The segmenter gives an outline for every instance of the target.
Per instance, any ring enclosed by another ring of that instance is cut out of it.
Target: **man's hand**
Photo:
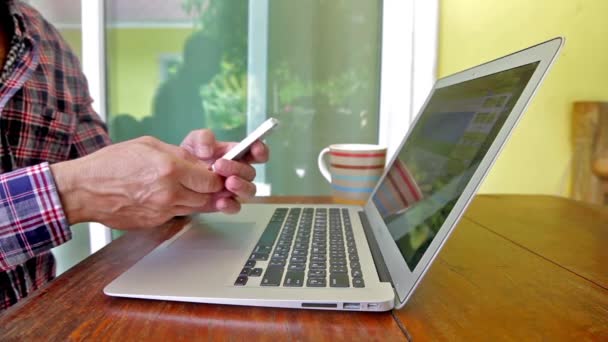
[[[218,207],[218,202],[227,195],[221,192],[224,187],[223,178],[208,169],[208,165],[183,148],[167,144],[149,136],[109,146],[82,158],[50,165],[54,176],[63,207],[70,224],[89,221],[96,221],[118,229],[145,228],[160,225],[175,216],[181,216]],[[241,184],[237,182],[230,186],[240,188]]]
[[[240,161],[234,161],[218,159],[238,143],[232,142],[220,142],[216,141],[213,132],[205,129],[190,132],[186,138],[182,142],[181,146],[209,166],[213,164],[216,173],[226,178],[225,181],[225,191],[219,192],[208,205],[202,211],[221,211],[227,213],[232,213],[240,211],[240,204],[235,198],[250,198],[254,196],[256,191],[256,187],[253,183],[255,176],[255,169],[249,164],[256,163],[262,163],[267,161],[269,156],[269,151],[265,144],[259,141],[255,142],[248,153]]]

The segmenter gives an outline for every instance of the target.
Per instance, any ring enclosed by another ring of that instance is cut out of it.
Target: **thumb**
[[[205,129],[191,131],[182,142],[181,147],[187,150],[194,155],[199,159],[204,160],[212,159],[215,153],[216,140],[214,134],[211,130]]]

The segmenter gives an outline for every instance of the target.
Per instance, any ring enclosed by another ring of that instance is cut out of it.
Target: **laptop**
[[[220,304],[330,310],[385,311],[405,305],[456,225],[561,48],[564,39],[556,38],[532,47],[438,80],[406,136],[387,166],[386,170],[364,206],[273,204],[244,204],[238,215],[206,214],[194,216],[189,224],[173,237],[161,244],[103,289],[108,296]]]

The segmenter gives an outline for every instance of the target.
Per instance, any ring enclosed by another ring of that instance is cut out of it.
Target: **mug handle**
[[[331,183],[331,175],[325,163],[324,158],[325,154],[329,152],[331,150],[327,147],[326,147],[319,153],[318,158],[318,166],[319,170],[325,179],[330,183]]]

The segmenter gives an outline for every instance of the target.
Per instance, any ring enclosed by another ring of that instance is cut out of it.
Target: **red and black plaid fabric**
[[[54,261],[50,249],[70,239],[71,235],[47,164],[75,158],[94,152],[110,143],[106,127],[92,108],[86,80],[82,73],[79,61],[55,28],[42,18],[38,12],[24,3],[14,0],[3,0],[7,5],[0,4],[0,10],[9,11],[15,25],[13,42],[24,44],[23,52],[12,64],[9,75],[0,86],[0,310],[13,304],[54,277]]]

